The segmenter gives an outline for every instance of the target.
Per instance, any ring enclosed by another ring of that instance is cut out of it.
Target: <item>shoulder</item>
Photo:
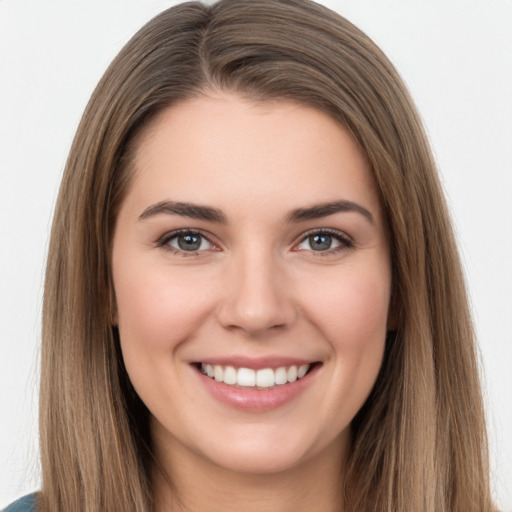
[[[1,512],[36,512],[36,494],[34,493],[25,496],[19,499],[7,507]]]

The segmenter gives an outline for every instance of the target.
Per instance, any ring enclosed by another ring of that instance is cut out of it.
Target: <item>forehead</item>
[[[287,101],[257,102],[244,99],[232,94],[219,94],[189,99],[163,110],[138,138],[134,162],[134,174],[130,194],[143,202],[171,199],[194,202],[224,202],[241,207],[264,201],[280,199],[271,206],[296,207],[296,203],[313,203],[343,198],[359,201],[375,207],[378,200],[374,180],[365,156],[347,131],[326,114],[310,107]]]

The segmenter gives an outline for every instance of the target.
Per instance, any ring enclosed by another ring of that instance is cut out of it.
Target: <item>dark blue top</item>
[[[36,512],[36,493],[30,494],[19,499],[7,507],[1,512]]]

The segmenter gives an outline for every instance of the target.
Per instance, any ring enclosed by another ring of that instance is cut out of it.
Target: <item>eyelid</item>
[[[316,254],[314,256],[327,256],[345,250],[352,248],[355,246],[353,239],[344,232],[330,228],[314,228],[300,235],[300,237],[296,243],[294,243],[292,250],[298,251],[305,251]],[[317,251],[301,249],[296,249],[297,246],[313,235],[327,235],[331,236],[340,242],[340,245],[334,248],[323,251]]]
[[[160,247],[173,253],[185,256],[197,256],[202,253],[214,250],[215,251],[219,250],[219,245],[212,240],[213,236],[199,229],[189,228],[182,228],[167,232],[156,240],[156,246]],[[172,239],[185,234],[201,236],[203,238],[211,244],[212,248],[193,251],[184,251],[170,245],[169,243]]]
[[[209,251],[216,251],[220,250],[219,244],[213,240],[214,236],[200,229],[190,228],[182,228],[167,232],[156,240],[156,246],[160,247],[173,253],[185,256],[196,256]],[[352,238],[342,231],[330,228],[315,228],[302,233],[298,239],[293,245],[292,250],[297,252],[302,251],[313,253],[317,256],[327,256],[348,249],[353,248],[355,244]],[[199,235],[209,242],[212,246],[212,248],[193,251],[184,251],[169,245],[169,241],[178,236],[184,234]],[[336,247],[321,251],[298,249],[297,246],[313,235],[328,235],[336,239],[340,245]]]

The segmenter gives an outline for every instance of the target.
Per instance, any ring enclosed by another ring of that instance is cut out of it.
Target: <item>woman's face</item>
[[[337,460],[349,442],[349,425],[374,385],[382,360],[387,329],[391,279],[389,248],[380,202],[367,162],[349,134],[322,112],[290,102],[252,102],[227,93],[187,100],[162,112],[143,133],[137,150],[132,184],[118,216],[113,245],[113,276],[123,359],[134,387],[152,415],[152,430],[158,454],[177,466],[194,460],[236,471],[266,473],[289,469],[319,458]]]

